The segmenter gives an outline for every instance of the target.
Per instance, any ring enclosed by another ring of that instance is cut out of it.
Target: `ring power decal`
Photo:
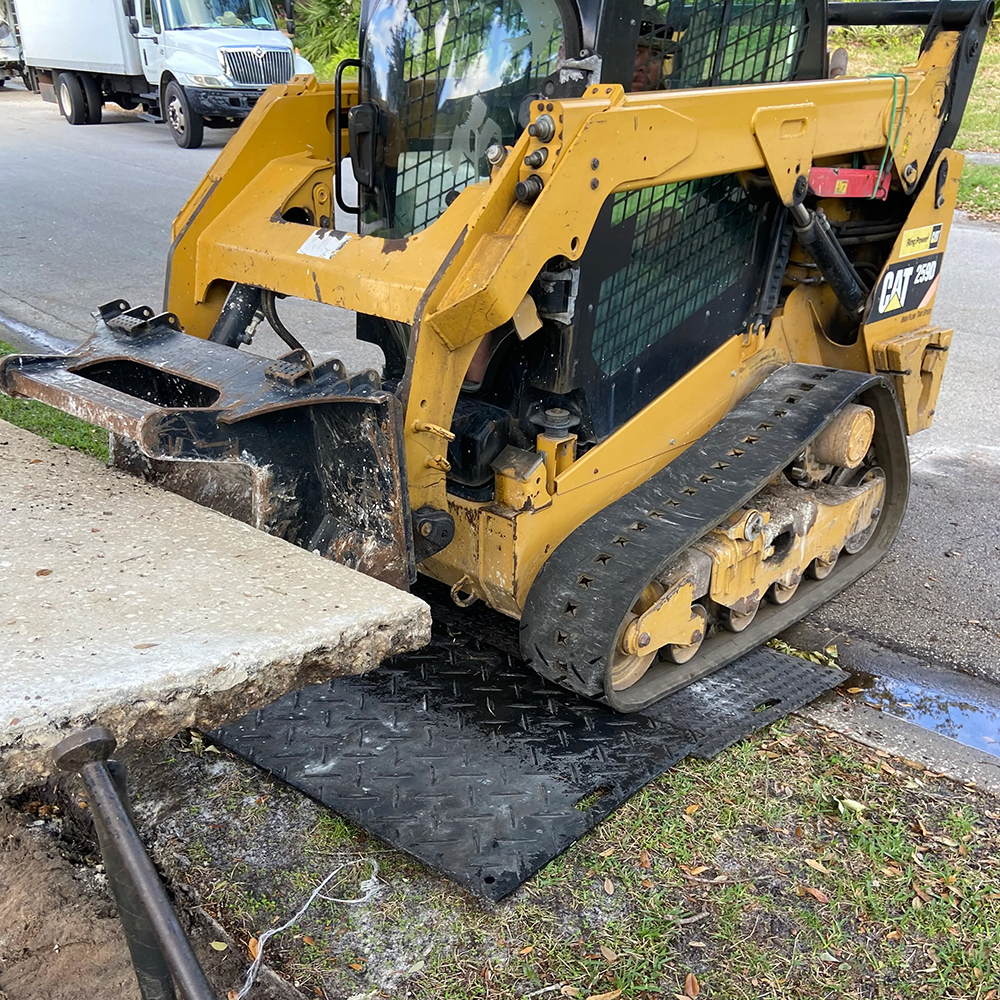
[[[936,292],[942,254],[934,254],[895,264],[884,273],[876,287],[867,322],[873,323],[907,312],[930,306]]]
[[[924,253],[938,249],[942,230],[942,223],[904,230],[899,254],[901,258],[914,256],[915,254]]]

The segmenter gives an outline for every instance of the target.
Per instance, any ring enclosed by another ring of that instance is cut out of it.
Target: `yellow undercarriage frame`
[[[405,451],[411,508],[448,509],[455,519],[455,541],[420,565],[421,571],[518,618],[531,584],[550,552],[581,523],[667,465],[776,368],[793,361],[888,374],[895,381],[909,433],[930,424],[951,332],[929,325],[936,279],[919,308],[876,321],[874,311],[854,344],[842,346],[826,336],[838,304],[827,285],[798,284],[769,324],[734,336],[608,438],[576,458],[572,442],[539,438],[537,460],[498,469],[492,503],[465,501],[447,493],[447,435],[465,372],[483,335],[513,319],[546,261],[553,257],[580,258],[605,199],[617,192],[723,174],[767,170],[780,198],[791,206],[795,180],[815,166],[844,164],[855,153],[881,154],[893,134],[893,185],[912,196],[933,152],[958,35],[941,31],[915,65],[902,70],[907,86],[885,77],[629,94],[618,85],[595,85],[581,99],[549,102],[545,107],[560,125],[556,137],[544,144],[525,131],[488,183],[469,186],[429,228],[401,241],[344,234],[328,256],[303,252],[315,228],[283,219],[291,208],[308,208],[314,217],[330,216],[335,119],[333,87],[304,76],[268,90],[174,222],[166,304],[192,335],[208,337],[233,282],[245,283],[410,324],[412,331],[403,394]],[[937,248],[945,251],[961,172],[962,155],[946,150],[949,167],[943,189],[929,183],[918,191],[875,293],[906,263],[905,234],[937,226]],[[544,187],[532,205],[515,200],[514,185],[535,173]],[[542,145],[549,149],[542,168],[525,167],[524,157]],[[834,219],[841,203],[832,199],[822,207]]]

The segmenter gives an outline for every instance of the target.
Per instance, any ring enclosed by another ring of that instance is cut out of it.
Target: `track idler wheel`
[[[723,628],[730,632],[737,633],[743,632],[753,621],[760,607],[758,602],[748,611],[742,613],[728,607],[720,607],[718,614],[719,621]]]
[[[795,594],[802,579],[797,579],[794,583],[788,584],[777,581],[768,588],[767,595],[768,600],[773,604],[782,605],[788,603]]]
[[[703,624],[702,630],[695,642],[686,645],[676,644],[669,644],[660,650],[661,659],[667,662],[679,665],[685,664],[692,660],[701,648],[708,630],[708,617],[706,609],[701,604],[694,604],[691,611],[702,618]]]

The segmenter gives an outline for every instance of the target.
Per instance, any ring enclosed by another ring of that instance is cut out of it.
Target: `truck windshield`
[[[275,29],[276,21],[269,0],[163,0],[165,22],[168,29],[203,29],[224,27],[233,28]]]

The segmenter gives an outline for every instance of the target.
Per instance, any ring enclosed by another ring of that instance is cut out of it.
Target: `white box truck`
[[[74,125],[100,123],[102,105],[108,100],[128,109],[141,108],[155,120],[164,118],[179,146],[192,149],[201,145],[204,127],[231,127],[244,119],[268,85],[285,83],[296,73],[312,73],[312,67],[294,51],[291,40],[280,31],[270,0],[15,0],[24,62],[31,81],[46,100],[56,102],[67,121]]]

